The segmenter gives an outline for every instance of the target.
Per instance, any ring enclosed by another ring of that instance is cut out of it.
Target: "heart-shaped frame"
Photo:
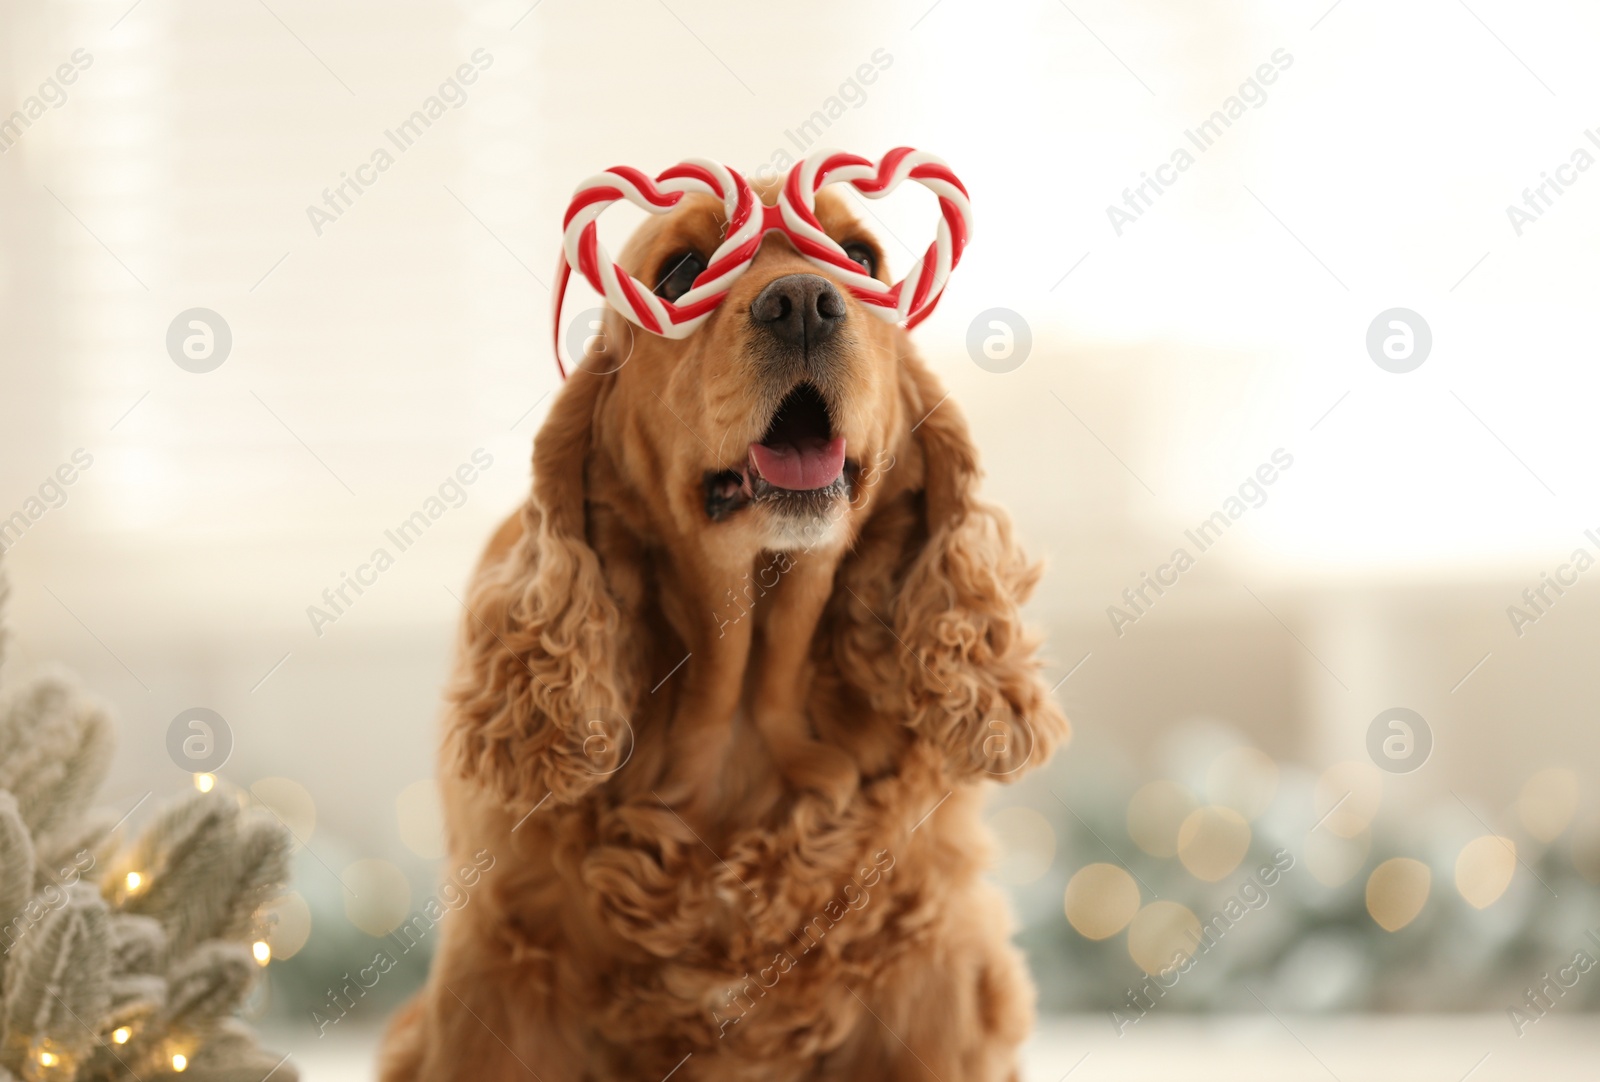
[[[728,286],[741,273],[754,250],[759,243],[761,219],[755,211],[759,204],[745,179],[734,170],[704,159],[689,159],[653,177],[631,167],[618,165],[579,184],[563,221],[563,246],[555,292],[555,329],[559,354],[560,312],[573,267],[614,307],[645,330],[676,339],[691,334],[724,297]],[[598,238],[596,220],[611,204],[624,199],[656,215],[671,211],[688,191],[709,194],[721,200],[731,225],[728,235],[693,288],[674,303],[655,296],[650,289],[616,264]]]
[[[805,258],[841,278],[854,296],[886,319],[904,322],[909,330],[929,315],[941,297],[950,273],[959,262],[970,236],[972,213],[968,192],[943,160],[930,153],[903,146],[887,152],[876,165],[864,157],[835,150],[822,151],[796,164],[786,177],[780,200],[786,234]],[[864,272],[822,228],[814,214],[816,192],[830,183],[849,183],[866,198],[879,199],[891,194],[906,178],[920,182],[938,197],[941,213],[935,240],[900,281],[889,287]]]
[[[567,375],[560,353],[561,311],[574,267],[612,307],[644,330],[669,338],[682,338],[694,332],[726,296],[730,287],[752,262],[767,231],[784,233],[803,257],[840,279],[852,295],[887,320],[903,322],[908,331],[933,311],[970,238],[972,213],[966,188],[939,157],[907,147],[890,150],[879,162],[838,151],[823,151],[795,164],[786,175],[775,206],[763,206],[741,173],[705,159],[689,159],[653,177],[631,167],[618,166],[589,178],[577,187],[563,222],[563,247],[555,282],[553,333],[558,370]],[[722,201],[729,225],[725,238],[691,288],[674,302],[656,296],[651,289],[616,264],[598,238],[596,222],[605,209],[623,198],[654,214],[668,213],[689,191],[710,194]],[[829,183],[850,183],[866,198],[884,198],[908,178],[923,184],[938,197],[941,214],[934,241],[900,281],[889,287],[869,275],[823,230],[815,215],[815,193]]]

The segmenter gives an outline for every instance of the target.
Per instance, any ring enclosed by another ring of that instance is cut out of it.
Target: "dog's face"
[[[644,482],[643,496],[680,534],[737,551],[828,548],[846,541],[855,517],[865,511],[873,482],[889,465],[907,429],[899,373],[905,333],[852,297],[840,282],[797,254],[786,237],[769,233],[752,263],[711,316],[691,336],[673,341],[630,326],[608,312],[608,338],[632,344],[596,417],[597,428],[628,476]],[[707,196],[695,196],[641,226],[621,254],[620,265],[668,301],[688,290],[726,234],[722,204]],[[881,248],[834,193],[823,191],[817,199],[816,214],[827,233],[876,277],[888,281]]]

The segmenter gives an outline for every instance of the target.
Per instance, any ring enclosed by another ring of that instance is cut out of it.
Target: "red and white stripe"
[[[633,167],[619,166],[589,178],[577,187],[564,219],[563,253],[558,265],[554,302],[554,329],[557,363],[565,376],[560,354],[561,313],[572,268],[576,268],[610,306],[642,328],[669,338],[682,338],[693,332],[721,302],[731,284],[744,272],[759,246],[762,221],[759,202],[743,176],[723,165],[702,159],[689,159],[652,178]],[[650,288],[617,265],[597,236],[596,220],[611,204],[624,199],[654,214],[668,213],[688,192],[706,193],[722,200],[730,225],[726,238],[692,288],[674,302],[655,296]]]
[[[555,282],[553,334],[558,368],[565,377],[560,347],[562,309],[572,269],[576,268],[611,307],[641,328],[668,338],[685,338],[701,325],[753,261],[766,231],[782,231],[803,256],[841,281],[852,294],[884,318],[914,327],[933,310],[970,237],[972,213],[966,190],[941,158],[903,146],[890,151],[878,162],[837,151],[825,151],[795,164],[786,177],[774,208],[763,207],[742,175],[727,166],[701,159],[689,159],[652,178],[634,168],[619,165],[578,185],[564,219],[563,247]],[[726,237],[690,290],[674,301],[665,300],[617,265],[598,238],[596,221],[607,208],[623,198],[656,215],[668,212],[689,192],[706,193],[722,200],[729,225]],[[909,178],[935,192],[942,212],[934,241],[901,281],[888,287],[864,272],[822,228],[815,215],[815,193],[829,183],[850,183],[867,198],[883,198]]]
[[[971,233],[972,211],[968,192],[943,160],[930,153],[899,146],[875,163],[859,156],[832,150],[822,151],[796,164],[787,175],[780,200],[786,234],[807,259],[838,277],[857,298],[887,320],[903,321],[909,330],[928,316],[939,301],[951,271],[959,262]],[[935,239],[902,280],[888,287],[865,273],[822,228],[814,213],[816,192],[829,183],[849,182],[866,198],[879,199],[891,193],[906,179],[916,180],[935,193],[942,209]]]

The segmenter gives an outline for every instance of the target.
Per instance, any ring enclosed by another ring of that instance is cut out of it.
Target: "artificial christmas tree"
[[[110,766],[113,738],[108,713],[64,675],[46,675],[15,687],[4,681],[6,574],[0,558],[0,1082],[113,1082],[181,1079],[187,1082],[290,1082],[298,1076],[286,1059],[261,1051],[249,1029],[235,1015],[267,959],[261,906],[279,892],[286,878],[290,839],[277,822],[246,811],[221,789],[184,795],[159,812],[131,845],[122,845],[123,822],[113,812],[88,810]]]

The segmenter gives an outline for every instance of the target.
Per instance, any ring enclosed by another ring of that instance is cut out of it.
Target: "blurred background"
[[[996,499],[1049,570],[1032,609],[1076,737],[1047,769],[993,795],[997,880],[1012,891],[1042,1002],[1029,1077],[1420,1078],[1514,1079],[1594,1060],[1600,980],[1574,960],[1600,957],[1599,486],[1594,470],[1596,240],[1600,238],[1600,12],[1583,3],[1006,0],[748,6],[701,0],[309,3],[305,0],[0,2],[0,536],[14,580],[17,652],[26,664],[65,663],[119,710],[122,742],[108,800],[216,783],[272,808],[298,836],[295,892],[280,903],[258,1016],[312,1078],[364,1078],[383,1015],[422,979],[420,951],[322,1037],[310,1011],[437,890],[441,844],[431,772],[439,698],[467,571],[490,531],[527,493],[529,446],[557,388],[548,312],[561,215],[574,184],[618,162],[653,171],[704,155],[754,173],[830,145],[874,156],[903,143],[940,153],[972,191],[976,236],[938,311],[914,336],[973,423]],[[907,190],[863,208],[901,274],[932,234],[932,197]],[[168,754],[172,719],[198,706],[224,717],[233,752],[212,779]],[[311,613],[381,546],[397,559],[330,621]],[[385,536],[433,498],[443,508],[402,552]],[[614,249],[637,218],[617,210],[601,230]]]

